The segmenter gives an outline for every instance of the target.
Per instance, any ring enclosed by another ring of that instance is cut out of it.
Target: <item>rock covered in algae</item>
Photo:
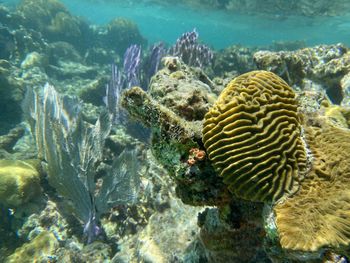
[[[198,215],[198,223],[201,229],[199,238],[205,247],[209,262],[269,262],[264,250],[263,243],[263,237],[265,233],[262,222],[261,214],[262,210],[262,205],[257,203],[246,202],[233,202],[228,206],[224,208],[208,208]]]
[[[200,121],[188,121],[198,118],[193,115],[185,113],[184,109],[194,109],[198,106],[197,116],[203,116],[203,109],[207,108],[209,104],[215,96],[210,90],[212,83],[204,74],[188,67],[176,58],[170,57],[165,58],[165,69],[161,70],[152,80],[150,94],[139,88],[135,87],[125,92],[122,100],[122,104],[128,111],[133,116],[152,128],[153,135],[152,144],[153,153],[169,172],[176,181],[177,185],[176,190],[179,197],[187,204],[198,205],[223,203],[227,202],[229,193],[225,190],[220,178],[218,178],[206,158],[199,160],[193,165],[189,164],[191,154],[192,150],[203,151],[201,142]],[[192,87],[200,91],[201,100],[184,100],[180,98],[183,92],[191,98],[193,93]],[[169,94],[163,91],[169,86]]]
[[[179,262],[197,262],[201,258],[205,258],[205,254],[199,244],[197,239],[199,228],[197,225],[197,219],[196,214],[203,208],[192,207],[184,204],[178,199],[172,197],[168,209],[154,213],[149,219],[147,226],[128,242],[122,242],[120,248],[122,253],[116,255],[112,262],[132,262],[137,261],[154,263]],[[199,246],[199,248],[192,247]]]
[[[275,201],[287,194],[293,194],[298,190],[300,182],[303,178],[305,173],[307,160],[303,142],[300,137],[301,128],[297,110],[297,103],[294,92],[283,80],[273,73],[264,71],[253,71],[235,78],[223,91],[214,105],[205,116],[203,127],[203,141],[210,160],[231,191],[241,198],[254,201]]]
[[[282,51],[278,52],[266,51],[259,51],[254,54],[254,60],[258,68],[259,69],[271,71],[280,76],[287,81],[289,85],[296,85],[302,88],[305,86],[305,80],[310,80],[322,86],[332,101],[339,104],[345,97],[345,91],[341,84],[342,79],[350,70],[350,53],[348,48],[341,44],[335,45],[321,45],[310,48],[306,48],[294,51]]]
[[[4,261],[7,263],[14,263],[21,262],[25,263],[36,262],[51,262],[51,259],[59,245],[59,244],[53,233],[46,231],[41,233],[28,243],[25,244],[19,248],[10,256]]]
[[[54,0],[41,0],[37,1],[29,0],[24,0],[19,5],[16,12],[23,17],[23,24],[28,28],[32,28],[41,32],[44,36],[52,41],[64,41],[81,46],[87,44],[79,40],[88,36],[88,25],[82,20],[71,15],[68,10],[60,1]]]
[[[0,202],[6,206],[11,207],[17,207],[27,202],[36,197],[41,193],[40,180],[40,174],[35,164],[30,162],[17,160],[0,160]]]
[[[210,92],[214,85],[206,75],[202,71],[191,68],[182,62],[176,57],[164,57],[163,62],[165,67],[159,71],[152,77],[149,89],[150,95],[161,104],[171,110],[180,117],[188,121],[198,121],[202,120],[210,105],[217,98]]]

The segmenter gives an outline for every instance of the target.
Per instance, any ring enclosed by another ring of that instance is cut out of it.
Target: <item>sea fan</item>
[[[49,182],[63,198],[69,200],[74,211],[74,215],[84,223],[84,233],[88,243],[94,241],[101,232],[99,225],[100,216],[115,205],[131,203],[136,200],[140,182],[137,171],[137,160],[135,150],[129,149],[124,150],[113,162],[112,166],[103,178],[103,184],[97,192],[96,188],[95,175],[97,165],[101,162],[104,142],[111,129],[110,113],[103,112],[99,117],[95,125],[88,124],[82,120],[81,106],[78,99],[60,95],[55,91],[54,87],[47,84],[44,88],[42,96],[32,90],[28,90],[24,105],[24,110],[37,144],[39,155],[43,160],[48,176]]]

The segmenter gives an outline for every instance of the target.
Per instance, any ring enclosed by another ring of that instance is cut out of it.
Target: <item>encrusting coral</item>
[[[310,148],[313,160],[312,168],[302,183],[300,190],[296,194],[275,206],[276,222],[280,237],[280,241],[282,248],[291,250],[312,251],[317,251],[323,247],[330,247],[337,248],[349,245],[350,241],[350,193],[349,189],[350,179],[350,167],[349,163],[350,155],[350,130],[336,127],[324,120],[318,120],[315,126],[305,127],[305,135],[308,146]]]
[[[212,163],[231,191],[241,198],[254,201],[276,201],[286,193],[291,194],[296,192],[307,168],[307,159],[304,145],[300,137],[301,131],[297,109],[297,103],[294,92],[283,80],[273,73],[265,71],[253,71],[235,78],[223,91],[214,105],[205,116],[205,121],[203,127],[203,142]]]

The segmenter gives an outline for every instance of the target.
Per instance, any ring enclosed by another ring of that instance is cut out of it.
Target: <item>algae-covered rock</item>
[[[15,263],[22,262],[20,263],[42,262],[51,262],[51,258],[54,254],[56,249],[58,248],[59,244],[53,233],[46,231],[42,232],[32,240],[16,250],[16,251],[5,260],[6,263]]]
[[[147,41],[142,37],[136,24],[130,20],[123,18],[116,18],[107,25],[104,42],[105,46],[113,49],[117,48],[117,53],[122,56],[126,49],[129,47],[130,43],[141,45],[144,45]]]
[[[202,120],[210,105],[216,98],[216,97],[211,91],[215,86],[207,76],[201,71],[197,71],[191,68],[186,65],[176,57],[165,57],[163,60],[164,68],[156,73],[151,80],[149,91],[152,97],[159,101],[163,105],[173,111],[182,118],[189,121],[197,121]]]
[[[340,103],[344,98],[344,92],[345,88],[342,88],[341,81],[344,76],[350,72],[350,53],[348,48],[341,44],[334,45],[321,45],[310,48],[306,48],[294,51],[282,51],[278,52],[264,51],[259,51],[254,54],[254,60],[258,68],[261,69],[271,71],[285,79],[291,86],[295,85],[304,88],[304,80],[308,79],[318,84],[320,84],[334,103]]]
[[[255,69],[255,65],[253,61],[253,54],[254,50],[246,47],[237,45],[233,45],[224,49],[216,54],[215,59],[213,65],[213,70],[216,76],[221,76],[233,71],[241,74]]]
[[[29,201],[39,195],[41,191],[40,184],[40,174],[34,162],[29,161],[11,160],[0,160],[0,201],[3,205],[11,207],[17,207]]]
[[[208,262],[216,262],[220,263],[233,262],[269,262],[263,248],[263,236],[265,235],[261,218],[262,205],[257,203],[233,201],[230,205],[220,209],[214,208],[208,208],[198,216],[198,223],[201,228],[199,237],[206,250]]]
[[[88,25],[81,19],[71,15],[68,10],[60,1],[54,0],[23,0],[17,8],[17,13],[23,17],[23,23],[25,27],[34,29],[40,31],[44,37],[52,41],[65,41],[84,49],[88,43],[85,41],[81,41],[81,38],[87,37],[91,33],[88,28]]]

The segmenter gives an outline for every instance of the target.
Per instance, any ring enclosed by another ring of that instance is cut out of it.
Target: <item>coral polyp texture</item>
[[[276,216],[276,222],[280,237],[280,241],[282,248],[286,249],[306,251],[316,251],[323,247],[330,247],[337,248],[349,245],[350,241],[350,166],[349,162],[350,156],[350,130],[336,127],[325,122],[315,127],[307,127],[305,133],[307,142],[313,157],[313,164],[298,193],[288,198],[283,202],[276,205],[274,209]]]
[[[304,144],[301,138],[301,127],[299,120],[295,95],[291,87],[279,77],[273,73],[265,71],[253,71],[234,78],[223,91],[214,105],[205,116],[203,128],[203,141],[209,157],[215,168],[229,188],[237,197],[249,200],[266,202],[275,201],[284,195],[295,193],[298,189],[307,167],[307,159]]]

